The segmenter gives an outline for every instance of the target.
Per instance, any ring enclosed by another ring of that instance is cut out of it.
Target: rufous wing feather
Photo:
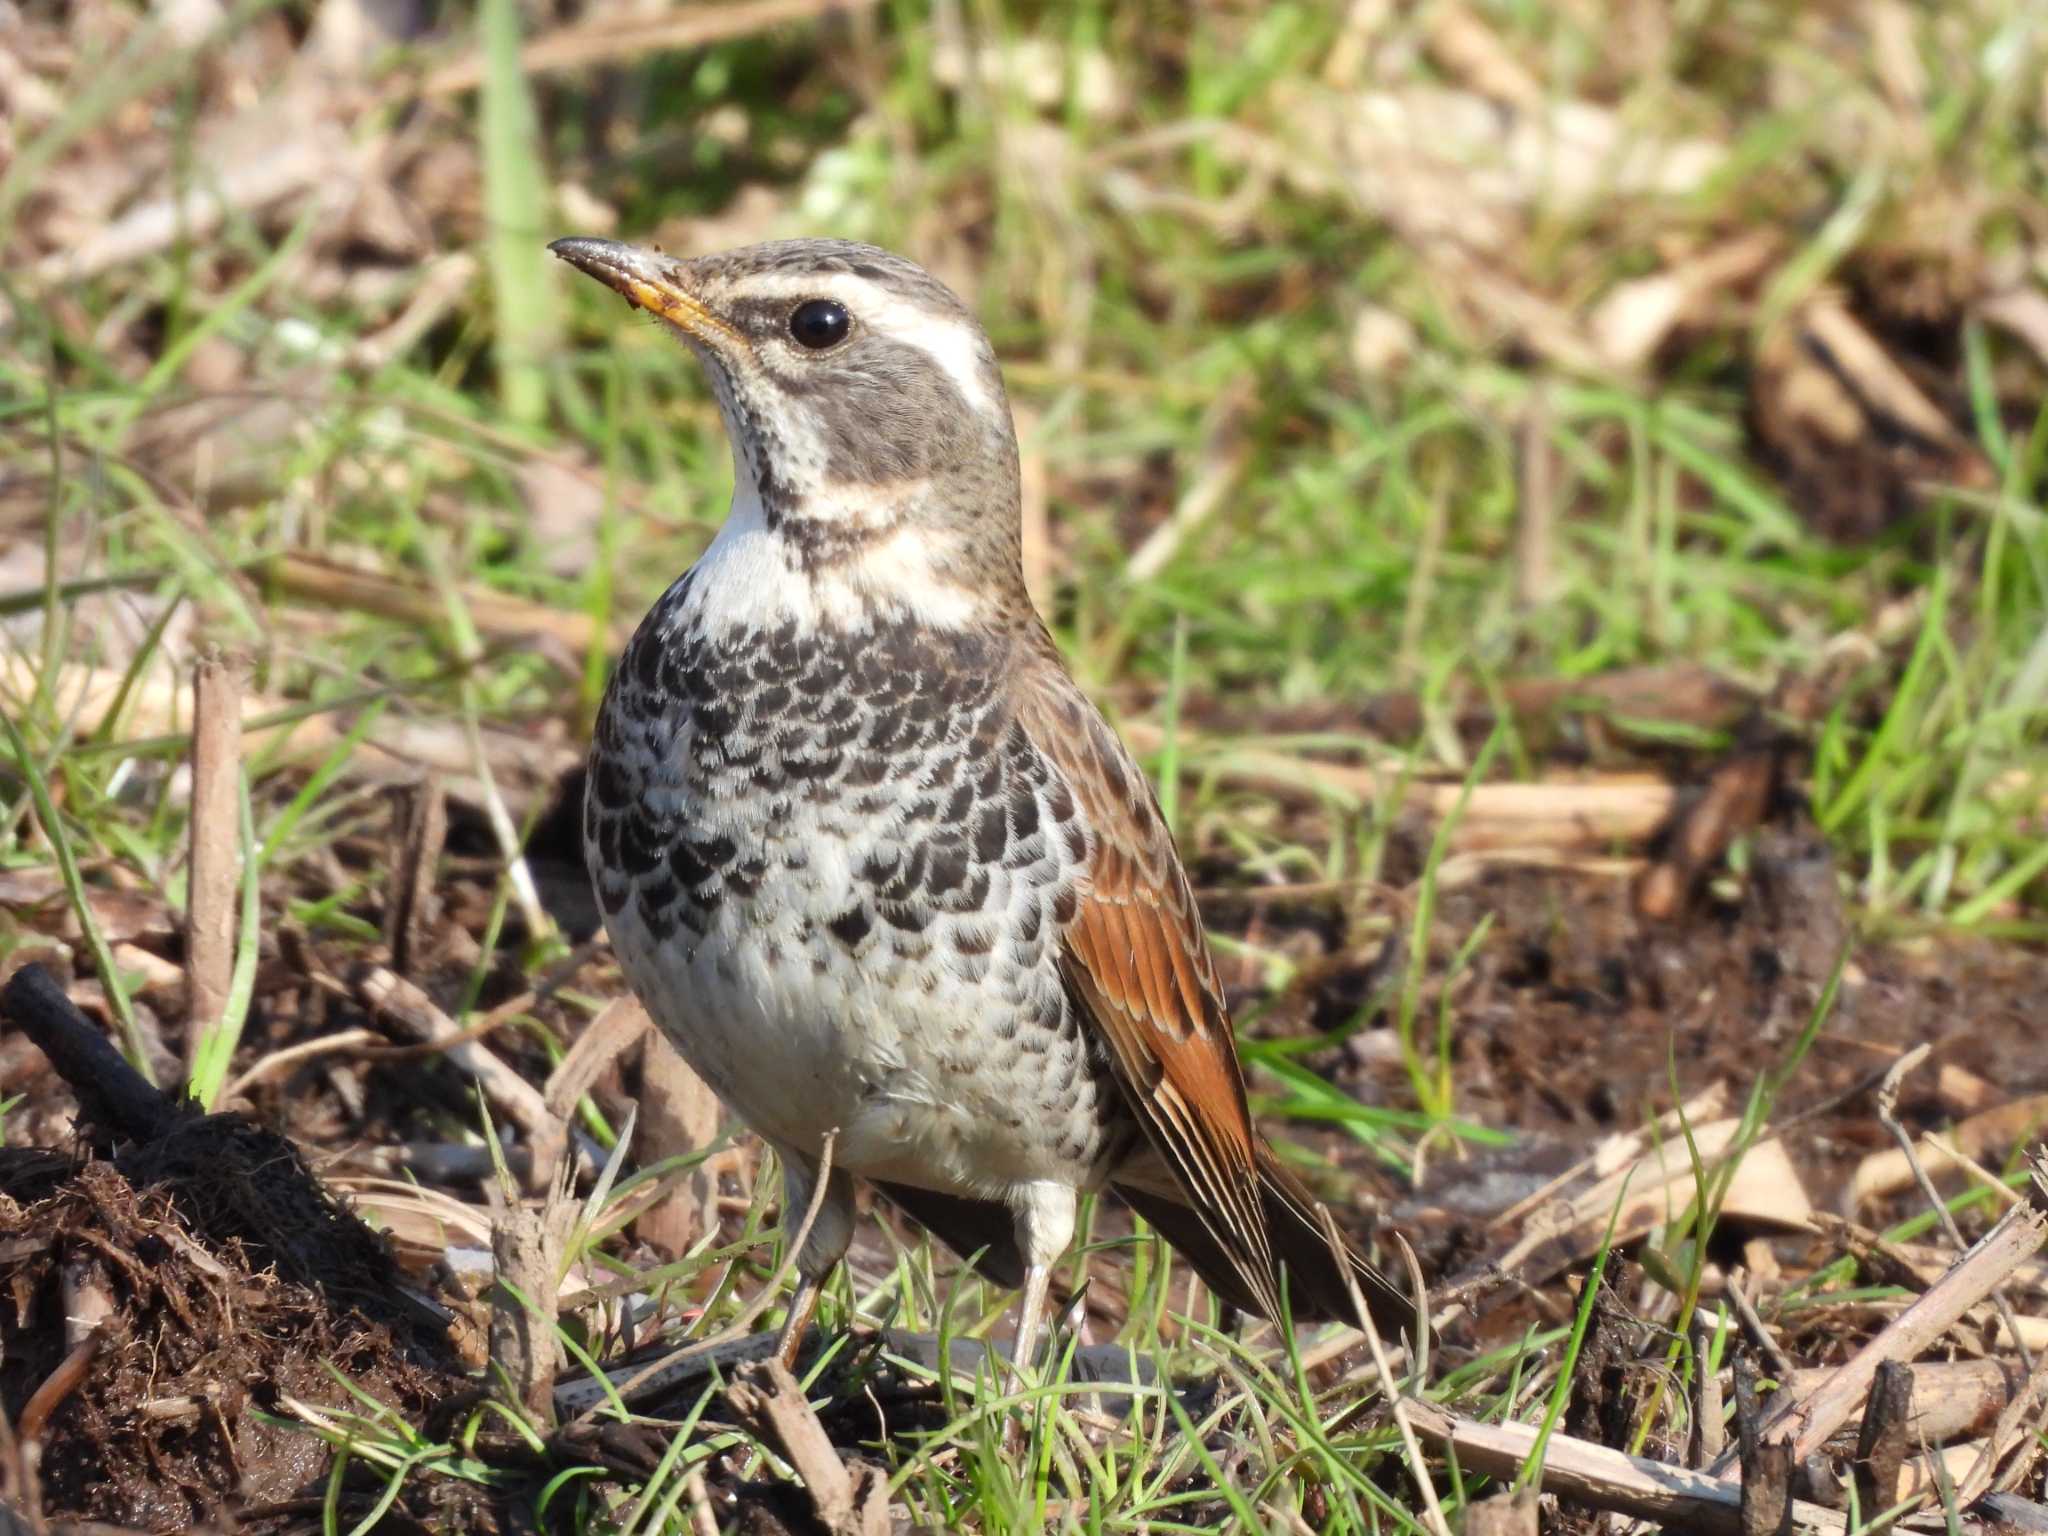
[[[1415,1329],[1417,1314],[1413,1301],[1375,1268],[1341,1234],[1342,1262],[1332,1249],[1315,1212],[1315,1199],[1295,1175],[1278,1162],[1270,1148],[1261,1142],[1258,1152],[1262,1204],[1273,1253],[1285,1271],[1286,1293],[1292,1316],[1298,1321],[1356,1320],[1347,1273],[1378,1327],[1390,1336]],[[1118,1183],[1117,1192],[1166,1239],[1221,1299],[1244,1310],[1262,1311],[1261,1302],[1247,1291],[1234,1263],[1216,1247],[1200,1220],[1185,1204],[1152,1187]]]
[[[1089,874],[1063,936],[1062,968],[1067,988],[1084,1019],[1100,1032],[1124,1093],[1158,1156],[1168,1166],[1215,1251],[1232,1266],[1242,1291],[1268,1316],[1278,1310],[1273,1261],[1262,1203],[1257,1147],[1222,991],[1185,876],[1152,792],[1112,731],[1067,675],[1048,642],[1019,679],[1020,722],[1037,748],[1054,764],[1074,797],[1091,836]]]
[[[1019,680],[1020,724],[1062,775],[1092,835],[1089,877],[1064,933],[1063,972],[1070,995],[1106,1045],[1120,1085],[1176,1188],[1118,1186],[1227,1300],[1273,1318],[1280,1312],[1278,1262],[1286,1264],[1294,1312],[1303,1318],[1350,1317],[1352,1309],[1343,1273],[1323,1234],[1308,1190],[1276,1160],[1253,1127],[1223,992],[1186,876],[1150,787],[1113,732],[1068,676],[1047,642]],[[1376,1319],[1392,1327],[1413,1317],[1402,1293],[1347,1246],[1345,1260]]]

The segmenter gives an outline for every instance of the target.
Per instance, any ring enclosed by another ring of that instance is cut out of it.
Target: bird
[[[1079,1196],[1111,1188],[1177,1250],[1224,1303],[1275,1320],[1352,1319],[1354,1286],[1381,1329],[1427,1329],[1418,1304],[1347,1243],[1333,1251],[1313,1196],[1254,1127],[1223,988],[1168,821],[1129,750],[1071,675],[1023,580],[1018,443],[997,356],[971,308],[921,266],[883,248],[836,239],[780,240],[686,259],[605,239],[572,236],[548,247],[680,339],[706,371],[733,454],[729,515],[698,559],[658,598],[618,658],[595,721],[582,811],[587,868],[622,975],[689,1064],[779,1158],[786,1220],[813,1208],[777,1353],[792,1365],[826,1279],[851,1244],[857,1175],[1000,1286],[1023,1291],[1010,1358],[1030,1367],[1046,1321],[1051,1270],[1073,1241]]]

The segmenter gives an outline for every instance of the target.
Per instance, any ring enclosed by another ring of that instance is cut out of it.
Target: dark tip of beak
[[[716,334],[731,340],[735,333],[690,293],[687,266],[659,252],[604,239],[585,237],[567,237],[550,242],[549,251],[607,286],[636,307],[664,319],[693,338],[704,340]]]
[[[660,252],[615,241],[588,237],[567,237],[553,241],[547,248],[559,257],[641,307],[667,314],[673,302],[687,297],[678,263]]]
[[[609,240],[587,237],[566,237],[552,241],[548,247],[550,252],[586,273],[607,281],[612,274],[638,273],[645,265],[644,255],[633,247]]]

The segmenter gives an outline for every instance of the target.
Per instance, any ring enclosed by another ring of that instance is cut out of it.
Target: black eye
[[[850,330],[851,319],[844,307],[836,301],[819,299],[805,302],[794,310],[788,322],[790,334],[802,346],[812,349],[822,349],[833,345],[844,339]]]

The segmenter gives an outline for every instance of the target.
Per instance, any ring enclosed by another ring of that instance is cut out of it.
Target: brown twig
[[[187,1021],[184,1058],[187,1079],[193,1075],[202,1043],[226,1014],[233,970],[240,879],[241,676],[216,653],[200,658],[193,675],[193,731],[190,757],[192,770],[187,927]]]
[[[447,623],[448,599],[425,583],[403,580],[378,572],[358,569],[300,553],[286,553],[273,560],[265,571],[269,582],[281,596],[324,608],[350,609],[428,627]],[[465,613],[480,634],[509,638],[547,637],[578,656],[586,654],[600,637],[615,648],[627,637],[622,631],[601,632],[587,613],[558,610],[476,585],[467,583],[456,589]]]
[[[117,701],[122,705],[123,740],[186,734],[183,689],[152,673],[131,684],[120,669],[68,663],[41,681],[82,734],[105,726]],[[423,768],[447,774],[446,788],[451,797],[481,803],[471,775],[477,753],[461,727],[446,721],[385,716],[376,723],[348,770],[351,778],[414,782]],[[331,753],[342,743],[346,730],[345,711],[338,707],[305,711],[304,707],[276,697],[245,695],[241,703],[245,748],[260,743],[273,764],[301,763]],[[552,786],[580,760],[581,753],[570,745],[507,731],[483,731],[493,775]],[[0,653],[0,694],[25,697],[35,693],[39,679],[24,655]],[[393,689],[375,696],[393,697]]]
[[[1404,808],[1441,820],[1464,802],[1452,851],[1540,847],[1593,848],[1642,843],[1666,823],[1675,802],[1674,790],[1662,781],[1634,775],[1581,782],[1481,783],[1467,791],[1462,783],[1409,780],[1404,772],[1382,772],[1372,767],[1324,762],[1268,748],[1229,747],[1183,732],[1181,754],[1228,784],[1257,789],[1291,801],[1330,800],[1345,806],[1368,806],[1398,791]],[[1149,721],[1129,720],[1121,726],[1128,743],[1139,752],[1155,751],[1164,741],[1161,730]]]
[[[430,771],[404,790],[401,828],[388,888],[383,934],[396,972],[408,976],[418,971],[438,908],[436,889],[447,832],[446,799],[437,775]]]
[[[1553,1434],[1544,1444],[1542,1483],[1545,1492],[1591,1506],[1713,1536],[1741,1536],[1742,1488],[1736,1482],[1639,1457],[1571,1437]],[[1410,1413],[1417,1432],[1424,1440],[1456,1454],[1462,1469],[1510,1479],[1519,1476],[1537,1447],[1538,1429],[1518,1423],[1485,1424],[1450,1413],[1434,1403],[1410,1401]],[[1846,1522],[1840,1514],[1802,1501],[1792,1501],[1791,1513],[1798,1528],[1829,1534],[1846,1532]]]
[[[637,1002],[629,996],[615,1000],[585,1027],[548,1077],[543,1100],[557,1124],[567,1127],[574,1115],[575,1107],[609,1064],[638,1039],[651,1023]],[[567,1138],[551,1137],[535,1148],[550,1158],[567,1155]]]
[[[294,199],[309,191],[352,187],[360,175],[359,156],[336,124],[300,119],[290,132],[278,133],[276,101],[270,99],[240,122],[207,133],[198,163],[175,194],[140,201],[119,216],[43,257],[31,270],[38,288],[74,287],[112,268],[144,259],[184,239],[205,239],[226,220],[239,213]],[[267,134],[268,143],[246,144],[256,130]]]
[[[1782,1381],[1794,1371],[1793,1362],[1773,1336],[1745,1292],[1742,1283],[1745,1274],[1739,1270],[1731,1273],[1724,1294],[1745,1336],[1769,1364],[1774,1375]]]
[[[863,8],[875,0],[754,0],[750,3],[713,5],[703,4],[619,20],[607,12],[595,13],[592,18],[533,39],[521,48],[521,72],[531,76],[689,48],[755,35],[784,25]],[[480,50],[438,69],[418,88],[421,95],[433,97],[476,89],[482,82],[485,65]]]
[[[1914,1368],[1909,1425],[1914,1443],[1934,1445],[1961,1437],[1986,1434],[2013,1399],[2018,1379],[2007,1362],[1992,1358],[1917,1363]],[[1795,1399],[1812,1395],[1833,1373],[1832,1368],[1800,1368],[1778,1377],[1780,1390]]]
[[[1722,858],[1736,838],[1756,826],[1768,808],[1782,772],[1783,750],[1774,743],[1735,751],[1714,769],[1703,791],[1677,815],[1663,857],[1646,871],[1636,888],[1636,907],[1644,917],[1665,921],[1679,914],[1701,875]]]
[[[726,1396],[736,1416],[785,1459],[810,1498],[815,1516],[833,1536],[886,1536],[891,1528],[886,1477],[865,1464],[851,1471],[837,1452],[791,1370],[772,1357],[748,1367],[742,1380],[734,1383]]]
[[[566,1119],[576,1104],[591,1088],[608,1065],[634,1045],[653,1023],[636,999],[628,995],[614,999],[585,1026],[549,1075],[544,1099],[551,1112]]]
[[[1912,1359],[1990,1294],[2015,1268],[2038,1252],[2048,1235],[2048,1187],[2037,1150],[2035,1184],[2028,1204],[2011,1211],[1935,1284],[1846,1362],[1812,1396],[1796,1402],[1789,1400],[1772,1414],[1764,1432],[1771,1441],[1793,1445],[1795,1464],[1818,1451],[1866,1397],[1879,1365],[1886,1360]],[[1732,1459],[1726,1453],[1711,1470],[1718,1475],[1726,1470]]]
[[[1932,1045],[1924,1042],[1892,1063],[1873,1096],[1873,1107],[1877,1118],[1897,1143],[1920,1192],[1956,1251],[1963,1252],[1968,1246],[1945,1201],[1940,1196],[1914,1148],[1912,1138],[1896,1117],[1896,1106],[1902,1082],[1931,1053]],[[2023,1362],[2031,1369],[2033,1363],[2010,1306],[2001,1289],[1993,1289],[1990,1298]]]
[[[2048,1398],[2048,1352],[2044,1352],[2035,1362],[2026,1379],[2004,1408],[1986,1441],[1983,1453],[1958,1488],[1959,1502],[1970,1503],[1991,1488],[1999,1464],[2017,1445],[2018,1451],[2004,1478],[2006,1488],[2017,1486],[2041,1451],[2041,1426],[2032,1420],[2039,1405]],[[2043,1193],[2044,1163],[2039,1151],[2033,1160],[2034,1185],[2037,1198]]]
[[[717,1142],[723,1113],[715,1094],[682,1057],[668,1037],[659,1030],[650,1030],[641,1037],[639,1056],[642,1113],[634,1152],[641,1167],[653,1166],[669,1158],[700,1153]],[[706,1158],[682,1175],[666,1178],[662,1195],[637,1218],[634,1230],[640,1241],[678,1258],[716,1221],[717,1160]]]
[[[567,1135],[566,1123],[551,1111],[543,1095],[515,1070],[458,1026],[423,990],[384,966],[371,964],[354,969],[346,990],[379,1017],[390,1021],[473,1077],[490,1101],[510,1117],[539,1149],[561,1142]],[[333,978],[315,975],[317,984],[344,991]],[[545,1176],[547,1159],[536,1157],[536,1174]]]
[[[85,1379],[99,1346],[99,1336],[96,1332],[88,1335],[70,1351],[37,1387],[22,1410],[15,1433],[21,1442],[28,1443],[39,1440],[52,1414]]]
[[[2026,1142],[2048,1125],[2048,1094],[2033,1094],[1971,1111],[1942,1138],[1925,1137],[1915,1150],[1922,1168],[1933,1174],[1956,1166],[1978,1174],[1973,1161],[1990,1155],[1993,1151]],[[1850,1181],[1846,1205],[1852,1212],[1877,1197],[1903,1189],[1916,1182],[1912,1161],[1895,1148],[1871,1153],[1860,1162]],[[1981,1174],[2004,1200],[2012,1193],[2002,1182]],[[1944,1076],[1954,1085],[1953,1068],[1943,1067]]]

